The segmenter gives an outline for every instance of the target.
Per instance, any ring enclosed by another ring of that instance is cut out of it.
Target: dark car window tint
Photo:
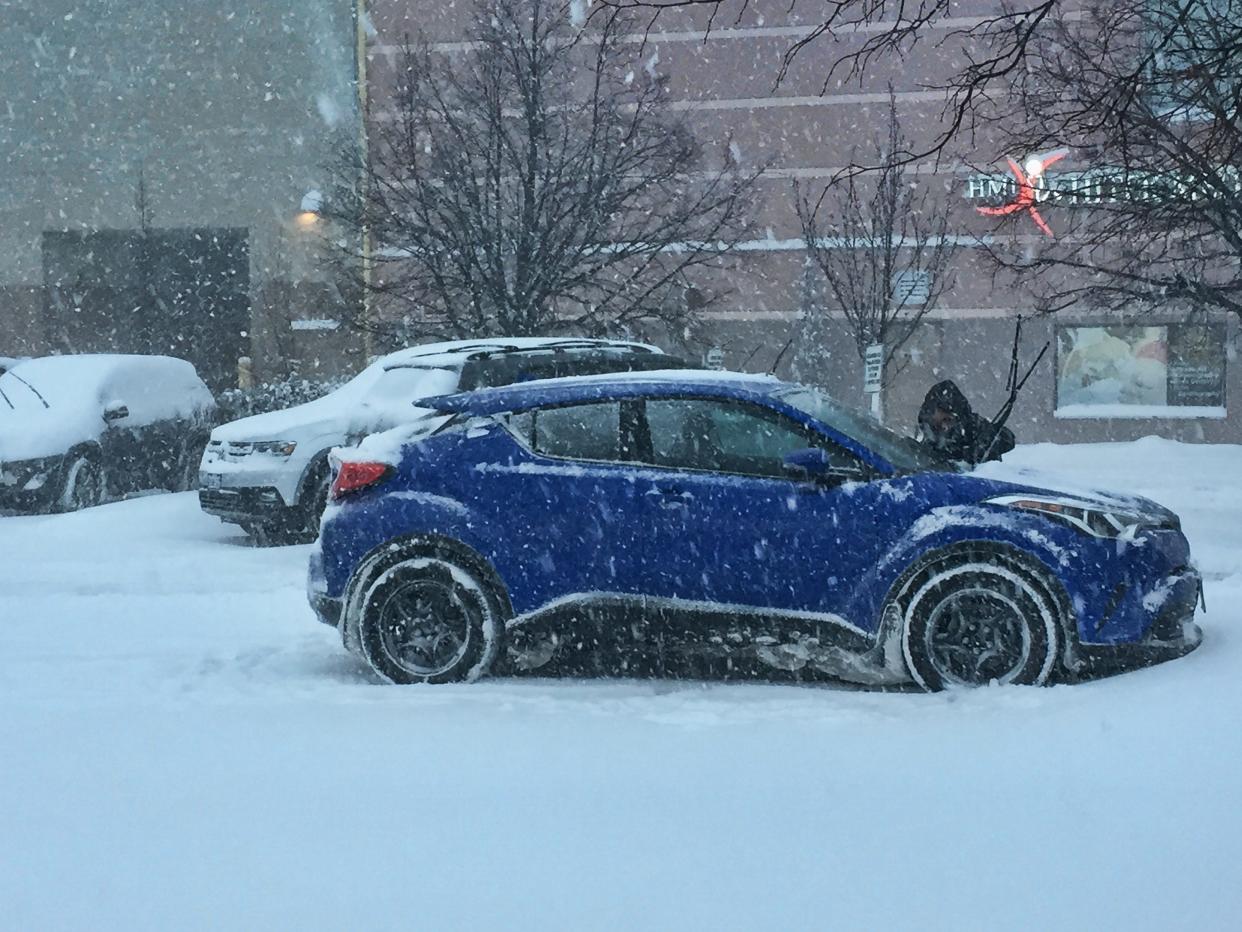
[[[526,442],[533,451],[551,456],[577,459],[613,461],[621,459],[619,446],[621,407],[620,402],[606,402],[536,410],[514,415],[509,418],[509,428]]]
[[[777,398],[809,414],[829,427],[851,438],[881,456],[902,472],[946,469],[946,464],[920,443],[886,428],[868,416],[843,406],[820,391],[804,386],[778,394]]]
[[[704,399],[648,399],[646,409],[653,463],[661,466],[772,477],[787,477],[783,461],[789,453],[812,446],[824,448],[833,456],[835,464],[844,468],[859,469],[858,460],[847,452],[814,437],[807,431],[774,413],[768,413],[750,406]]]
[[[603,374],[618,372],[692,368],[700,368],[697,364],[659,353],[618,349],[614,350],[545,351],[509,354],[468,361],[463,369],[459,387],[461,391],[500,386],[537,379]]]

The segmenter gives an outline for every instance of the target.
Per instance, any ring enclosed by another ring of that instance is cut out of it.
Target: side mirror
[[[846,468],[833,463],[828,452],[821,448],[805,448],[792,451],[783,458],[783,465],[786,472],[791,478],[822,483],[854,481],[864,481],[866,477],[862,470]]]
[[[113,402],[104,407],[103,418],[105,422],[111,422],[123,419],[129,417],[129,411],[125,404],[118,402]]]

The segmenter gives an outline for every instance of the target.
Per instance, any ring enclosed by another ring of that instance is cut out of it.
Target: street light
[[[295,221],[300,228],[307,229],[312,228],[319,222],[323,199],[322,193],[316,189],[311,189],[304,194],[301,200],[299,213],[295,217]]]

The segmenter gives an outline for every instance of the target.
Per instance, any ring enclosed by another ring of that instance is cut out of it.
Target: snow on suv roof
[[[420,407],[440,411],[487,415],[533,407],[605,399],[612,399],[652,394],[680,394],[697,391],[713,394],[770,394],[774,389],[790,385],[770,375],[709,370],[669,369],[535,380],[498,387],[427,398],[420,402]]]
[[[654,346],[636,342],[570,337],[553,338],[539,337],[521,337],[509,338],[499,337],[471,340],[462,340],[425,344],[396,351],[383,357],[381,361],[385,369],[407,366],[443,366],[459,364],[467,359],[498,353],[566,349],[601,349],[660,354],[661,350]]]

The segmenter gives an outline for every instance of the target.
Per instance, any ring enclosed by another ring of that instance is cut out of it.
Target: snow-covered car
[[[84,354],[42,357],[23,361],[0,376],[0,507],[28,512],[66,511],[92,506],[134,491],[151,489],[184,490],[192,484],[215,410],[214,398],[189,361],[156,355]]]
[[[25,361],[26,357],[18,357],[0,356],[0,375],[13,368],[21,362]]]
[[[415,406],[418,400],[428,396],[551,377],[672,368],[698,368],[647,344],[574,338],[494,338],[429,344],[404,349],[380,358],[343,386],[322,398],[287,409],[251,416],[215,428],[204,454],[199,475],[200,505],[205,512],[241,526],[258,541],[274,543],[315,538],[331,480],[327,455],[333,447],[353,445],[365,436],[409,422],[426,413]]]
[[[921,446],[801,385],[735,373],[664,373],[553,380],[424,399],[441,416],[341,451],[318,549],[312,552],[308,576],[310,604],[378,674],[394,682],[442,682],[473,678],[493,670],[563,670],[580,656],[597,669],[699,674],[713,670],[798,672],[878,686],[940,688],[1007,683],[1041,685],[1174,658],[1195,649],[1202,635],[1193,619],[1201,589],[1177,515],[1147,499],[1094,492],[1065,492],[953,470]]]

